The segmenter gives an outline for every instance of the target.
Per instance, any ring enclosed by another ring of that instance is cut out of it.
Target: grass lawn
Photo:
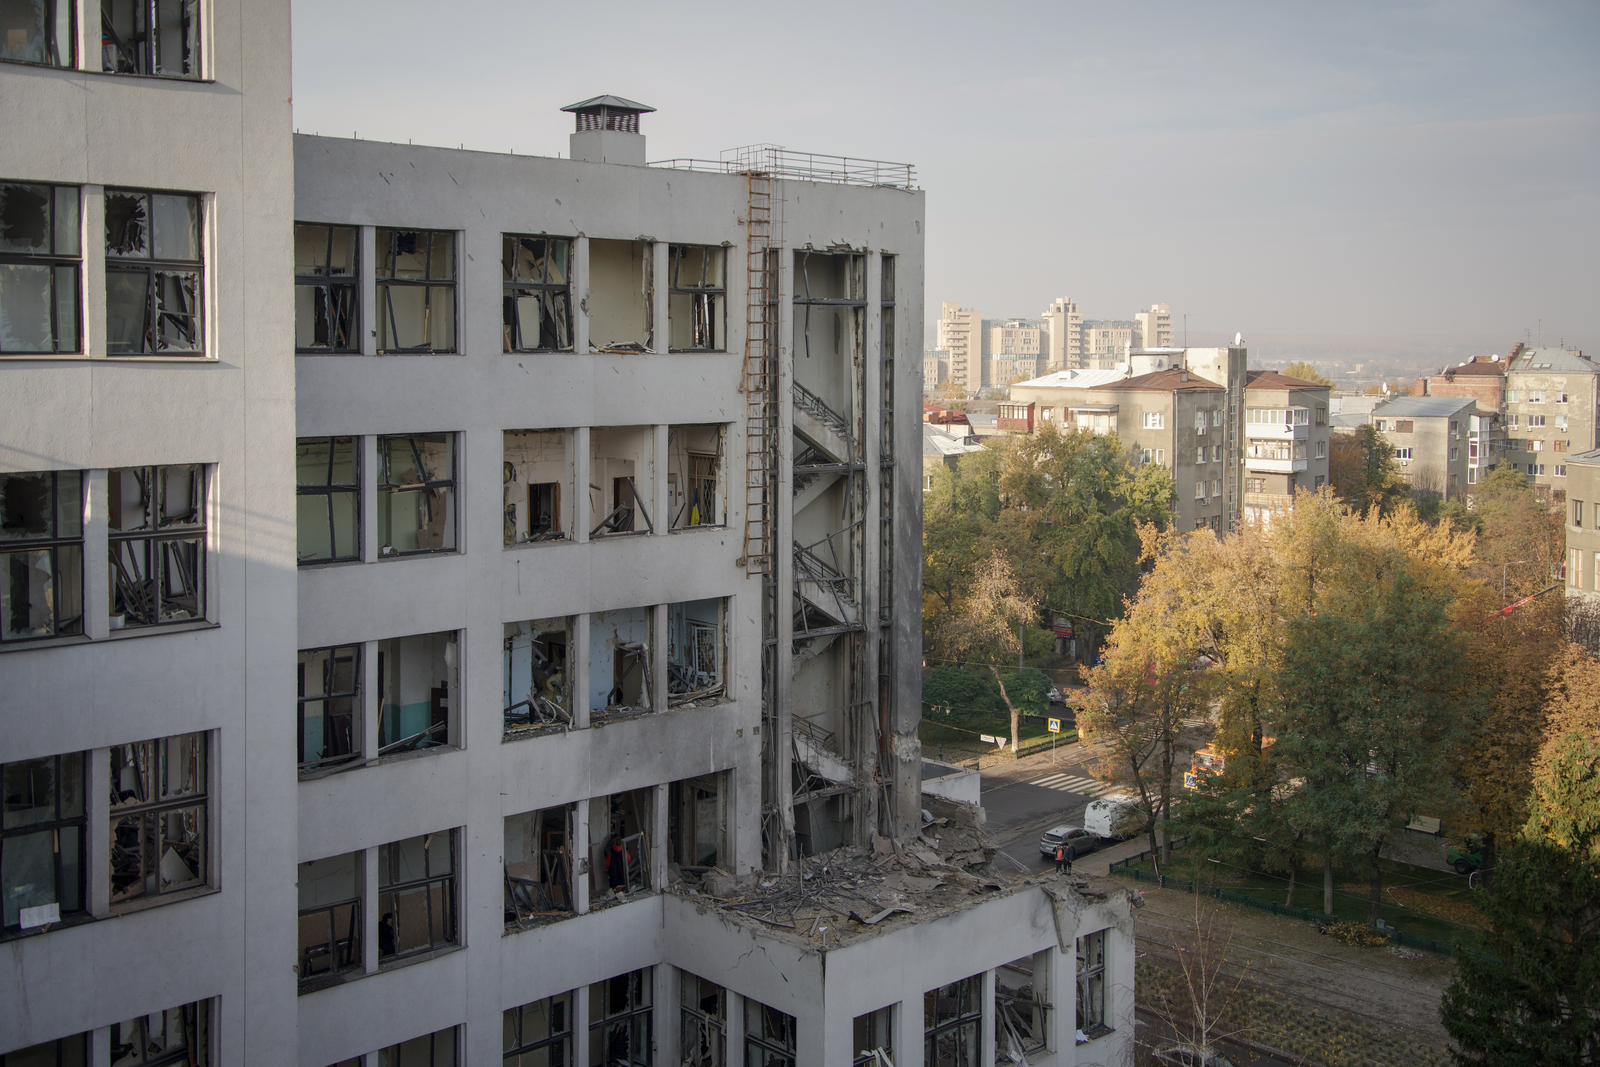
[[[1477,892],[1469,889],[1466,876],[1384,860],[1381,864],[1384,882],[1383,902],[1379,914],[1386,923],[1406,934],[1447,943],[1461,937],[1470,944],[1477,940],[1477,931],[1486,925],[1474,902]],[[1239,869],[1192,854],[1176,853],[1165,869],[1166,876],[1234,891],[1264,900],[1287,904],[1288,877]],[[1342,919],[1365,924],[1368,913],[1370,886],[1363,871],[1335,868],[1334,914]],[[1293,906],[1321,913],[1323,902],[1323,874],[1320,862],[1299,868]],[[1134,866],[1148,873],[1154,873],[1149,858]]]
[[[919,737],[923,744],[924,754],[935,758],[942,743],[948,756],[952,753],[976,753],[993,754],[996,750],[994,744],[981,741],[980,734],[1010,738],[1009,718],[973,713],[956,712],[949,714],[926,714],[919,725]],[[1050,735],[1046,723],[1023,718],[1019,730],[1021,746],[1025,752],[1031,745],[1048,741]],[[1058,735],[1058,740],[1064,744],[1073,734],[1069,731]]]

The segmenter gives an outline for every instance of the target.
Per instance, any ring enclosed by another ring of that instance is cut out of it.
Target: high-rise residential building
[[[1398,396],[1377,405],[1368,413],[1367,421],[1391,444],[1397,469],[1414,493],[1431,493],[1458,500],[1466,491],[1468,484],[1472,420],[1478,413],[1477,402],[1470,397]]]
[[[982,382],[986,385],[1007,385],[1019,376],[1032,377],[1039,373],[1048,344],[1048,325],[1044,320],[1010,319],[1006,320],[984,320],[984,360],[987,371]]]
[[[1329,387],[1260,369],[1246,372],[1242,514],[1247,521],[1270,522],[1275,514],[1293,507],[1295,494],[1301,490],[1316,492],[1327,483],[1329,472]]]
[[[942,387],[949,377],[949,352],[942,350],[924,350],[923,367],[923,389],[925,393],[934,391]]]
[[[1048,340],[1048,346],[1045,373],[1054,372],[1083,367],[1082,333],[1083,319],[1076,303],[1070,297],[1061,297],[1052,302],[1042,315]]]
[[[1600,448],[1600,366],[1578,351],[1548,348],[1519,348],[1510,359],[1506,382],[1506,450],[1502,459],[1524,473],[1542,493],[1566,492],[1567,456]]]
[[[983,384],[982,371],[983,341],[981,316],[975,310],[960,307],[957,303],[943,302],[941,308],[941,316],[937,325],[937,348],[949,353],[949,379],[954,385],[974,395]]]
[[[1166,303],[1151,304],[1149,310],[1137,313],[1134,318],[1138,337],[1133,347],[1156,348],[1170,348],[1173,343],[1172,321],[1169,307]]]
[[[956,1045],[985,1060],[1014,1045],[1043,1064],[1132,1061],[1132,904],[1120,886],[1007,876],[987,865],[973,810],[920,792],[920,635],[917,369],[906,343],[922,312],[924,202],[908,167],[752,148],[721,162],[646,166],[640,104],[610,95],[577,102],[566,159],[290,135],[288,3],[228,0],[103,10],[64,0],[0,62],[0,92],[19,118],[0,147],[0,259],[29,299],[0,299],[0,526],[9,575],[0,622],[0,771],[6,786],[0,830],[0,1055],[8,1063],[455,1067],[496,1062],[845,1064],[876,1048],[901,1065]]]
[[[1136,322],[1132,320],[1084,320],[1081,333],[1082,339],[1082,358],[1085,366],[1105,370],[1119,362],[1125,362],[1131,349],[1144,347]]]

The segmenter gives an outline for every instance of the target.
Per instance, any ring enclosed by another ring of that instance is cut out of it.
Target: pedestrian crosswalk
[[[1063,773],[1058,773],[1031,780],[1028,784],[1065,792],[1099,797],[1113,791],[1115,787],[1094,779]]]

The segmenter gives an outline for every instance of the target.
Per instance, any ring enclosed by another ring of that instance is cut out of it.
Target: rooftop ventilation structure
[[[601,95],[563,107],[562,111],[575,114],[575,131],[570,136],[571,159],[580,161],[642,166],[646,163],[645,140],[639,128],[639,115],[656,110],[647,105],[612,95]]]

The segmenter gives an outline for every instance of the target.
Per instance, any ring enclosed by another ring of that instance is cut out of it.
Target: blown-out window
[[[205,469],[201,464],[120,469],[108,471],[109,509],[110,616],[112,629],[148,626],[204,619],[206,612],[205,581],[206,554]]]
[[[7,763],[0,767],[0,931],[11,933],[59,922],[63,916],[83,911],[86,825],[85,808],[85,753],[75,753]]]
[[[0,643],[82,633],[83,518],[82,473],[77,471],[0,474]]]
[[[110,899],[112,904],[165,894],[204,885],[209,874],[208,821],[207,734],[194,733],[115,746],[110,748],[111,832]]]
[[[358,437],[298,438],[296,453],[297,485],[297,558],[301,565],[354,560],[360,560],[360,471]]]
[[[726,294],[725,266],[726,253],[724,248],[713,246],[671,245],[669,249],[669,276],[668,303],[670,351],[720,351],[726,348],[725,330]]]
[[[455,263],[455,234],[448,231],[378,229],[375,236],[378,349],[379,353],[450,353],[456,350]]]
[[[197,79],[200,75],[200,0],[101,0],[102,70],[107,73],[151,75]]]
[[[378,535],[380,556],[401,555],[454,550],[456,545],[454,435],[447,432],[378,437],[377,443],[378,463]]]
[[[107,352],[111,355],[203,355],[201,197],[191,194],[109,190],[105,191]]]
[[[503,345],[506,352],[539,351],[571,351],[573,347],[570,282],[571,240],[565,238],[505,235],[503,239]]]
[[[457,943],[456,830],[428,834],[381,846],[379,853],[379,949],[380,963]]]
[[[74,353],[80,350],[80,294],[81,288],[80,197],[78,187],[6,182],[0,184],[0,355]],[[0,2],[0,25],[12,6]]]
[[[295,227],[295,295],[296,351],[304,353],[356,353],[360,352],[358,269],[359,232],[358,228],[297,223]]]
[[[75,65],[76,22],[76,3],[72,0],[14,0],[0,5],[0,60],[58,67],[71,67]]]

